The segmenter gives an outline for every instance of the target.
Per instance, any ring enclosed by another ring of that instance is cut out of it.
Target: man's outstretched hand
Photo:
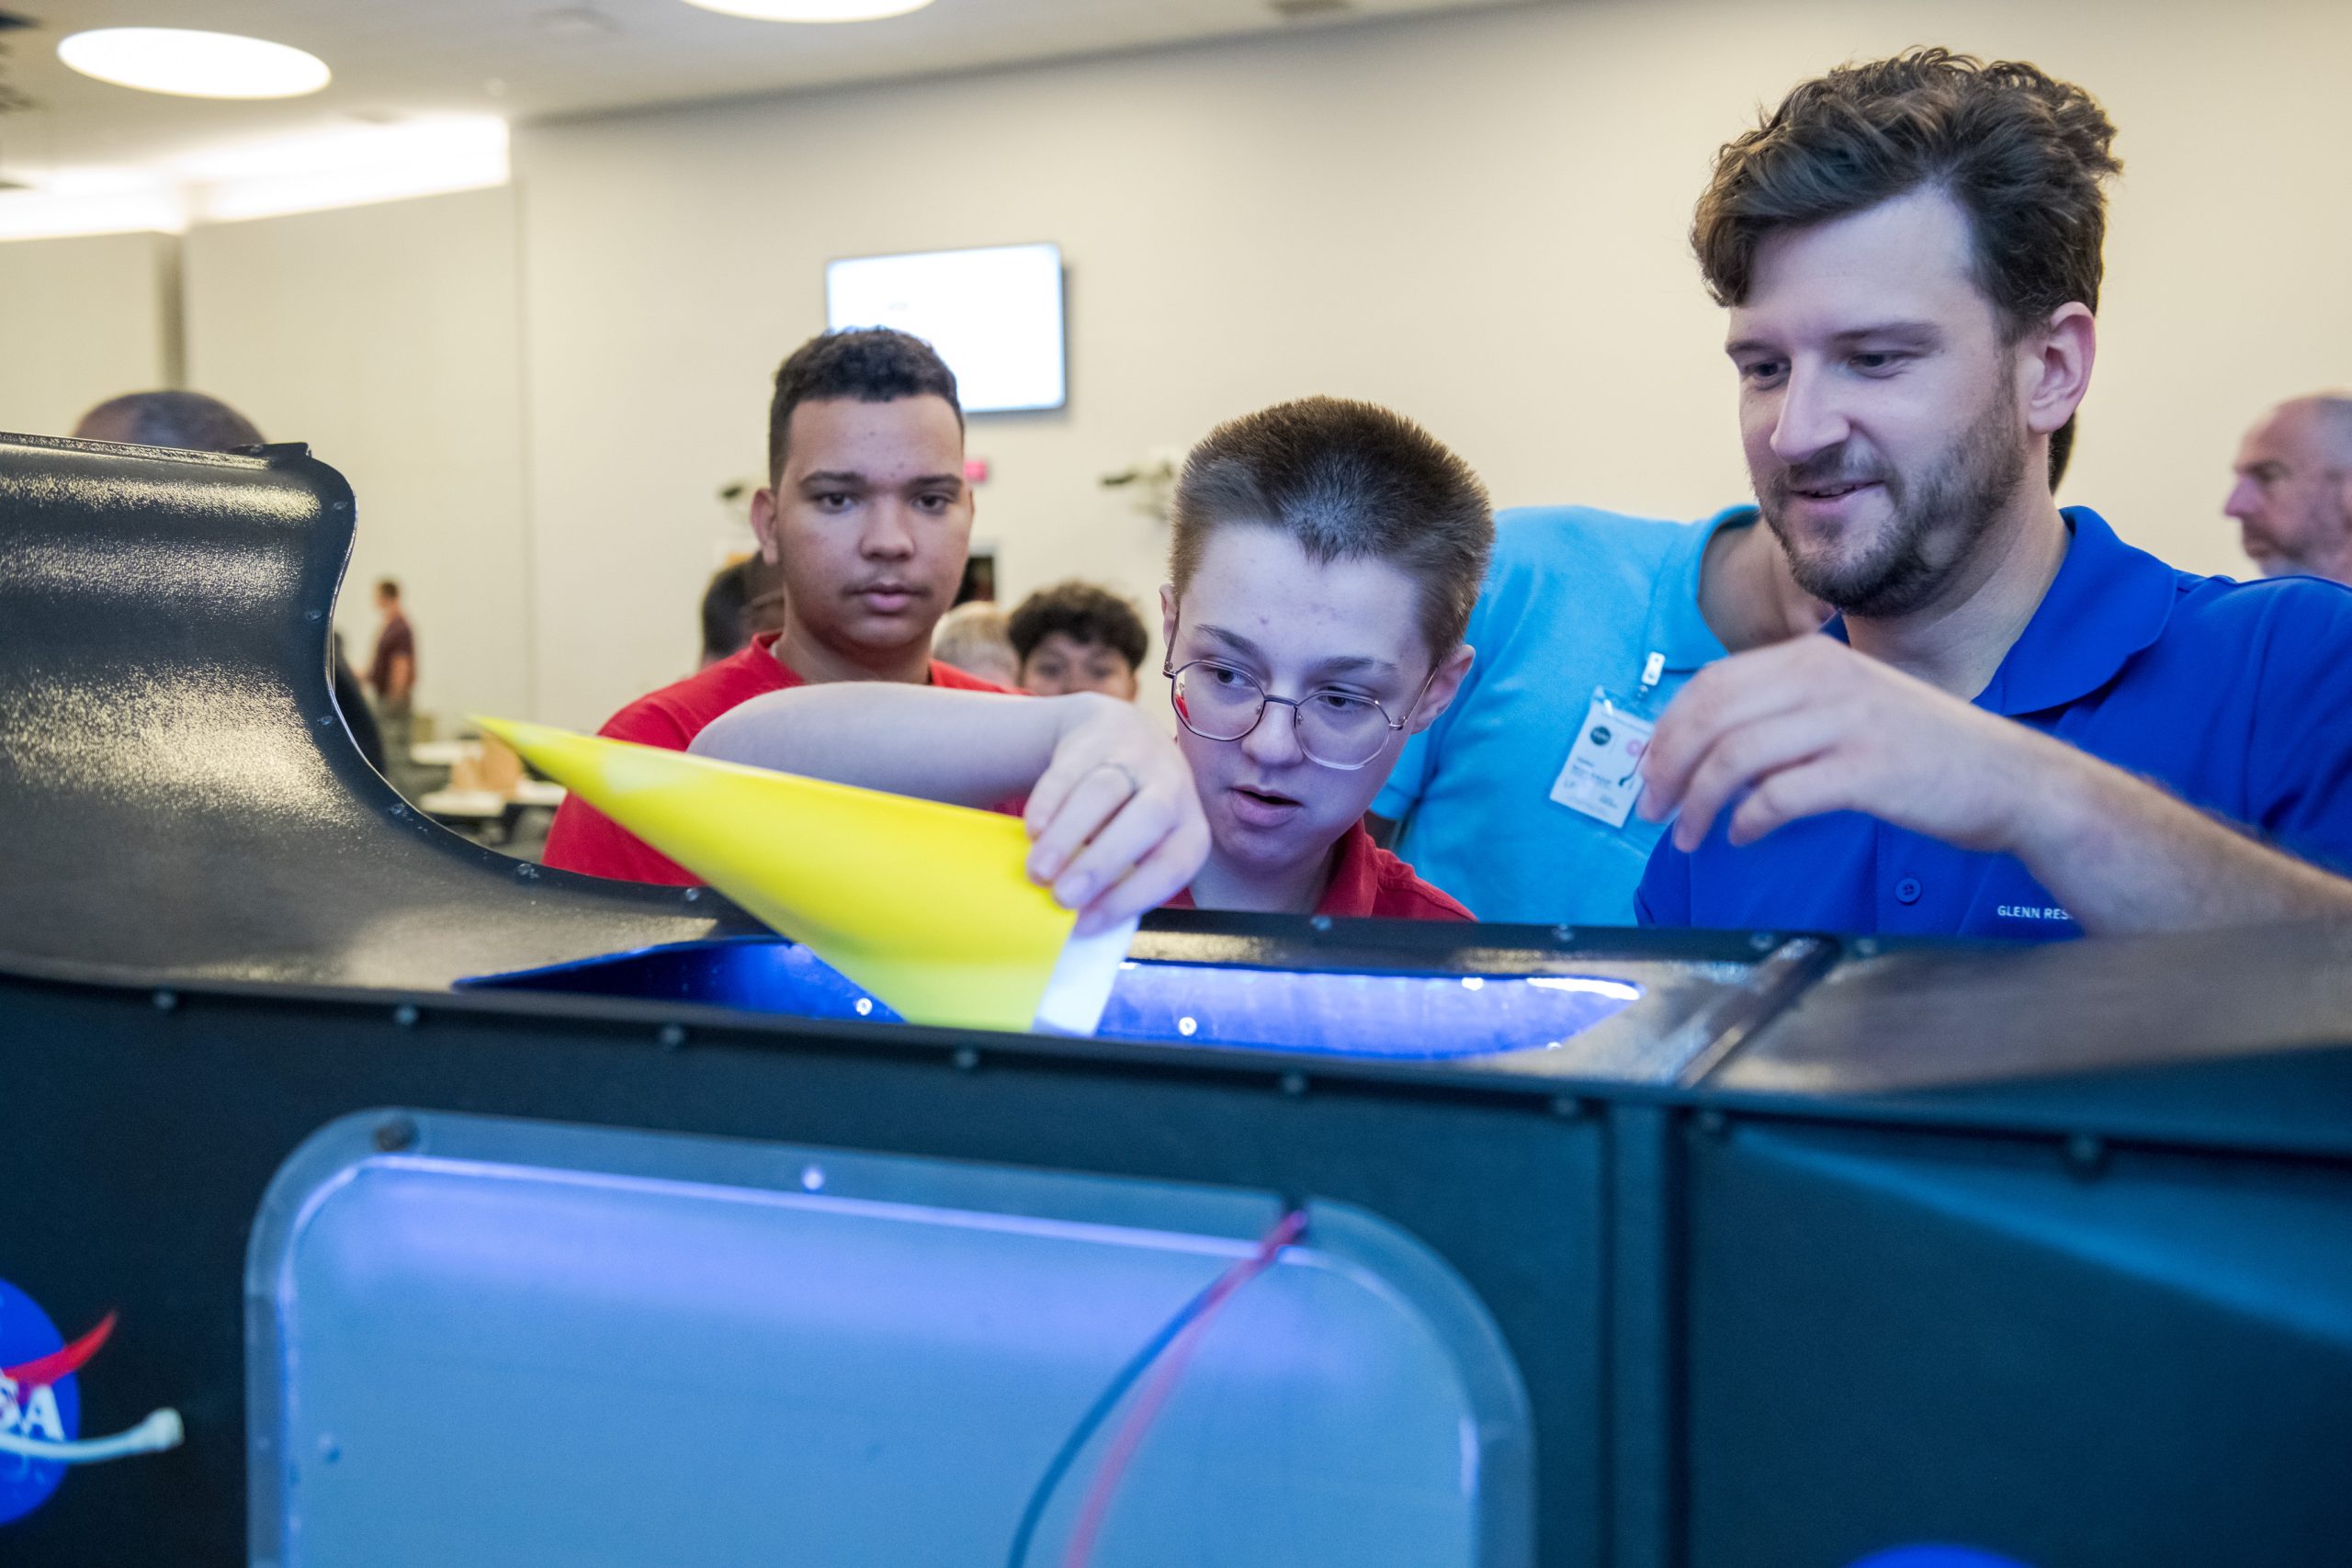
[[[1973,851],[2018,852],[2030,816],[2082,754],[2026,727],[1982,710],[1827,637],[1808,637],[1727,658],[1696,674],[1662,716],[1643,759],[1642,816],[1657,822],[1679,811],[1672,834],[1678,849],[1694,851],[1726,807],[1728,840],[1743,846],[1800,818],[1852,809]]]

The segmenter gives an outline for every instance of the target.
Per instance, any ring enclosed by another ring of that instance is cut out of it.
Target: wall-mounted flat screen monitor
[[[963,407],[967,413],[1061,408],[1067,400],[1062,265],[1058,245],[1034,244],[835,260],[827,266],[828,324],[831,329],[885,326],[904,330],[931,343],[956,375]]]

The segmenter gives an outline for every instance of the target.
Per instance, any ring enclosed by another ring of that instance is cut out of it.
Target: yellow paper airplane
[[[1072,943],[1075,917],[1025,874],[1029,837],[1017,818],[525,723],[476,718],[538,769],[867,990],[911,1022],[1021,1031],[1041,1026],[1082,1033],[1092,1032],[1134,928]]]

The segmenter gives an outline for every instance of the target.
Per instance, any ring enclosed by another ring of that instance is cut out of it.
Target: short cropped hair
[[[803,402],[840,400],[882,402],[929,395],[943,398],[956,412],[960,430],[963,419],[955,374],[927,342],[895,329],[873,328],[827,333],[806,342],[784,361],[775,374],[769,422],[768,454],[771,484],[781,477],[786,457],[788,425],[792,412]]]
[[[401,595],[401,586],[396,579],[388,576],[379,578],[375,584],[375,592],[379,595],[398,600]]]
[[[124,394],[104,401],[83,415],[75,429],[77,436],[189,450],[221,452],[265,444],[261,433],[250,420],[222,400],[194,390],[161,389]]]
[[[1131,668],[1140,668],[1148,648],[1148,633],[1137,612],[1125,598],[1096,585],[1072,579],[1032,592],[1012,612],[1007,629],[1013,649],[1023,665],[1047,636],[1059,633],[1080,646],[1101,646],[1117,652]]]
[[[1368,402],[1317,397],[1273,406],[1220,425],[1190,452],[1176,485],[1171,508],[1171,580],[1180,594],[1193,577],[1209,536],[1222,525],[1256,524],[1277,528],[1317,561],[1369,558],[1390,565],[1414,580],[1420,590],[1419,627],[1431,655],[1442,659],[1461,642],[1484,575],[1494,535],[1487,491],[1466,463],[1428,432],[1398,413]]]
[[[1921,48],[1885,60],[1845,66],[1795,87],[1758,126],[1721,148],[1712,179],[1697,204],[1691,238],[1707,287],[1718,304],[1733,307],[1747,299],[1758,243],[1772,232],[1830,222],[1920,188],[1941,189],[1966,213],[1973,237],[1973,273],[2012,343],[2071,301],[2097,310],[2103,278],[2104,181],[2122,169],[2111,148],[2117,130],[2091,94],[2023,62],[1984,62],[1940,48]],[[2072,421],[2052,438],[2052,483],[2063,473],[2073,435]]]
[[[781,626],[782,586],[780,571],[754,555],[719,569],[708,582],[699,608],[704,662],[723,659],[741,649],[759,633]]]
[[[1007,614],[993,601],[969,600],[950,608],[939,620],[933,633],[933,658],[978,677],[1011,685],[1018,681],[1020,661],[1007,635]]]

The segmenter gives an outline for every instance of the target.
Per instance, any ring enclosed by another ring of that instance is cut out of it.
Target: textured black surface
[[[513,862],[459,839],[409,808],[360,756],[329,696],[330,613],[354,536],[354,497],[339,475],[296,446],[240,457],[0,435],[0,949],[1,953],[124,973],[439,987],[457,976],[753,927],[715,897],[600,882]]]

